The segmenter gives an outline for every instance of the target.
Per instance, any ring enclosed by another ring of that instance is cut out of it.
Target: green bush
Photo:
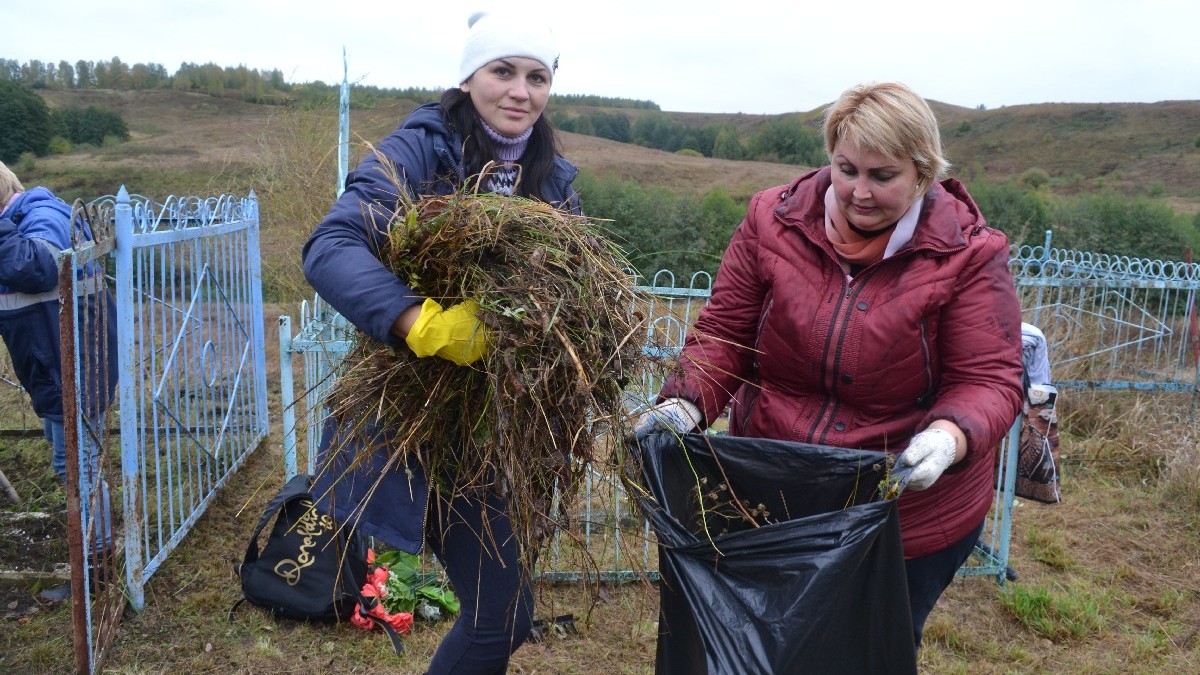
[[[756,159],[809,166],[822,166],[826,161],[823,139],[819,133],[797,117],[774,119],[763,124],[749,142],[751,157]]]
[[[1038,244],[1043,241],[1045,231],[1052,228],[1053,222],[1049,202],[1044,193],[1008,184],[990,184],[979,181],[972,184],[970,190],[988,224],[1005,232],[1012,243]]]
[[[1200,250],[1200,235],[1192,225],[1189,218],[1178,214],[1161,200],[1143,197],[1129,198],[1116,193],[1106,193],[1076,196],[1055,202],[1053,211],[1055,245],[1060,247],[1145,258],[1178,260],[1183,258],[1186,249]]]
[[[690,148],[681,148],[683,149],[677,150],[675,154],[682,156],[693,157],[699,157],[701,158],[705,156],[701,152],[694,150]]]
[[[71,152],[73,148],[72,144],[68,139],[61,136],[55,136],[50,140],[49,147],[50,154],[57,155],[67,154]]]
[[[585,213],[590,217],[602,221],[639,271],[647,276],[664,269],[680,274],[690,274],[697,271],[715,272],[732,232],[744,216],[746,204],[738,204],[720,187],[701,197],[678,193],[659,187],[645,187],[639,183],[610,177],[598,178],[585,171],[576,181]]]
[[[624,114],[618,113],[595,112],[590,115],[591,123],[596,136],[619,142],[628,143],[631,139],[631,126],[628,119]]]
[[[55,131],[75,144],[103,145],[108,137],[112,137],[116,143],[129,139],[128,127],[122,117],[117,113],[102,107],[92,105],[85,109],[74,106],[57,109],[52,115]]]
[[[732,124],[726,123],[718,128],[714,141],[712,153],[712,157],[717,158],[735,160],[741,160],[744,156],[744,150],[736,129]]]
[[[8,80],[0,80],[0,145],[0,161],[11,163],[27,152],[42,156],[48,152],[50,140],[52,136],[50,114],[44,101],[32,89]]]
[[[687,135],[686,127],[680,123],[673,121],[667,114],[656,111],[650,111],[640,115],[632,126],[632,141],[644,146],[672,152],[682,148]]]
[[[1018,180],[1020,185],[1036,190],[1046,185],[1050,182],[1050,176],[1045,170],[1034,167],[1023,172]]]

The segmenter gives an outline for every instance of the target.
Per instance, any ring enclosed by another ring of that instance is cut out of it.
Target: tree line
[[[654,101],[578,94],[551,94],[552,120],[563,130],[673,152],[695,153],[706,157],[770,161],[810,166],[824,163],[823,143],[817,130],[797,116],[784,116],[766,121],[753,134],[743,137],[732,123],[726,122],[690,127],[669,117]],[[20,84],[35,90],[83,90],[87,89],[142,90],[165,89],[198,93],[259,104],[295,106],[310,110],[328,106],[340,96],[340,84],[317,81],[290,84],[279,69],[261,70],[242,65],[222,67],[212,63],[182,63],[174,73],[157,63],[127,63],[115,56],[107,61],[53,61],[0,59],[0,80]],[[412,87],[389,88],[351,84],[349,105],[355,109],[372,109],[384,100],[406,99],[421,104],[438,100],[445,89]],[[614,109],[575,114],[562,109],[585,107]]]
[[[968,187],[989,224],[1007,234],[1010,243],[1041,245],[1047,230],[1054,230],[1052,246],[1064,248],[1150,259],[1182,260],[1187,250],[1200,251],[1200,215],[1179,215],[1161,199],[1125,196],[1112,191],[1061,197],[1018,181],[999,183],[975,181]],[[600,178],[583,172],[576,183],[587,216],[603,222],[644,278],[660,270],[671,270],[680,281],[698,270],[715,274],[732,233],[744,217],[749,202],[734,200],[720,187],[700,196],[613,178]]]
[[[244,66],[220,66],[211,62],[202,64],[185,62],[172,74],[162,64],[126,63],[114,55],[109,61],[53,61],[0,59],[0,80],[20,84],[33,89],[62,90],[98,89],[127,90],[169,89],[207,94],[215,97],[234,98],[257,104],[292,105],[308,108],[326,105],[340,95],[340,84],[317,81],[298,83],[287,82],[279,69],[261,70]],[[439,100],[444,88],[386,88],[351,83],[350,89],[351,107],[369,108],[386,99],[406,99],[421,103]],[[652,101],[590,95],[568,95],[551,96],[551,105],[582,105],[599,107],[659,110],[659,106]]]
[[[657,109],[637,114],[633,121],[623,112],[596,111],[581,113],[560,110],[552,114],[552,121],[560,130],[606,138],[617,142],[630,143],[666,151],[732,160],[756,160],[818,167],[826,162],[823,138],[817,128],[797,115],[782,116],[765,121],[752,133],[744,137],[733,123],[727,121],[689,127]]]

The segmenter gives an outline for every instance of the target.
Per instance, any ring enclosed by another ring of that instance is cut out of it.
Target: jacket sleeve
[[[2,218],[0,222],[0,284],[18,292],[32,294],[47,292],[54,289],[58,283],[58,264],[53,250],[54,245],[42,239],[25,237],[19,232],[15,223],[10,218]]]
[[[692,329],[688,331],[676,373],[667,378],[658,398],[681,397],[696,403],[708,424],[720,415],[740,386],[748,379],[754,364],[754,345],[766,291],[759,259],[758,213],[770,214],[770,209],[762,206],[766,193],[760,193],[751,201],[746,218],[735,231],[722,259],[709,301],[701,311]]]
[[[1008,249],[1006,237],[998,231],[985,229],[977,246],[972,246],[966,254],[972,256],[958,276],[958,285],[952,301],[942,308],[937,340],[942,370],[941,384],[934,404],[918,428],[924,428],[934,420],[945,419],[954,422],[962,429],[968,439],[968,452],[961,465],[978,458],[989,461],[996,446],[1006,433],[1019,412],[1021,396],[1021,314],[1012,276],[1007,267]]]
[[[383,265],[375,253],[386,240],[386,234],[399,203],[401,189],[415,196],[415,186],[433,176],[436,166],[432,167],[423,146],[425,137],[421,131],[401,129],[393,133],[347,177],[345,190],[305,243],[302,254],[305,277],[321,297],[353,324],[376,340],[395,346],[403,343],[389,332],[397,317],[409,306],[423,302],[423,298]]]

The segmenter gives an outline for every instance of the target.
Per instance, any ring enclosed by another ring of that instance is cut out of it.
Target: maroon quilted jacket
[[[755,195],[723,258],[710,298],[685,341],[680,373],[667,381],[659,397],[682,397],[697,403],[708,421],[730,406],[730,434],[846,447],[900,452],[912,436],[938,418],[954,421],[968,437],[968,454],[926,491],[904,493],[899,502],[906,557],[918,557],[944,549],[967,535],[991,507],[994,481],[994,451],[1018,413],[1021,393],[1021,318],[1013,280],[1007,268],[1008,247],[1005,235],[986,226],[976,204],[958,180],[944,180],[927,192],[913,239],[892,257],[869,266],[848,281],[824,233],[824,194],[830,183],[830,169],[826,167]]]

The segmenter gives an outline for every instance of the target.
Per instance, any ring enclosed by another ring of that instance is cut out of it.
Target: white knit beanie
[[[559,53],[550,27],[541,24],[527,15],[521,17],[477,11],[468,20],[469,31],[460,67],[459,82],[465,82],[479,68],[494,60],[507,57],[524,57],[539,61],[553,74],[557,67]]]

